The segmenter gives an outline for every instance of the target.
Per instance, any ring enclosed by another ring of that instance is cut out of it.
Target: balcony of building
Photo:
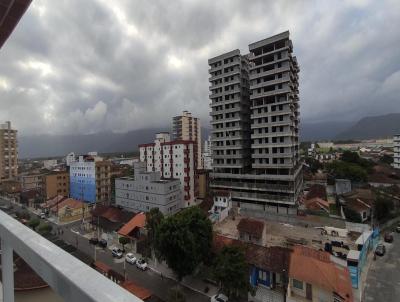
[[[14,277],[13,252],[17,253],[53,290],[57,294],[65,301],[78,301],[82,302],[97,301],[107,302],[124,301],[137,302],[142,301],[115,283],[49,241],[29,228],[9,216],[0,210],[0,232],[2,253],[1,254],[2,274],[3,302],[14,302]]]

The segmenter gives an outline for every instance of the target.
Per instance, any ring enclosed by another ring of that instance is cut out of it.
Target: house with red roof
[[[289,275],[287,294],[287,302],[304,301],[326,301],[349,302],[353,302],[353,294],[349,270],[347,267],[343,267],[331,261],[329,253],[312,249],[304,246],[294,246],[293,250],[290,256]]]

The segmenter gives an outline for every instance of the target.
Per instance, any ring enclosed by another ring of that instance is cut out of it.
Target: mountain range
[[[82,154],[92,151],[97,151],[101,153],[126,152],[137,151],[137,144],[151,142],[154,140],[155,133],[163,131],[168,131],[168,127],[162,127],[158,128],[153,128],[134,130],[124,133],[105,132],[99,133],[82,135],[78,134],[74,135],[49,135],[23,136],[19,137],[19,157],[24,158],[48,157],[63,156],[72,151],[78,154]],[[396,113],[379,116],[372,116],[363,118],[356,122],[331,121],[318,123],[312,123],[302,122],[300,125],[300,135],[301,141],[332,140],[349,140],[382,138],[391,137],[395,134],[400,133],[400,113]],[[210,134],[210,129],[206,128],[202,128],[202,136],[204,140]]]

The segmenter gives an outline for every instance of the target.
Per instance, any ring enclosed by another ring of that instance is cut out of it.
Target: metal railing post
[[[1,259],[2,275],[3,297],[3,302],[14,302],[14,273],[13,254],[13,250],[9,243],[2,238],[1,243],[2,252]]]

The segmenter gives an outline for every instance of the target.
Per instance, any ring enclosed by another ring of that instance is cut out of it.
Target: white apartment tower
[[[400,134],[396,135],[395,135],[393,139],[393,143],[394,149],[393,147],[394,155],[393,159],[394,159],[393,163],[393,167],[399,169],[400,169]]]
[[[148,172],[155,171],[160,171],[163,178],[167,179],[174,178],[180,180],[182,192],[182,207],[186,207],[195,205],[196,197],[198,194],[196,175],[197,163],[197,143],[189,140],[171,140],[169,132],[157,133],[154,143],[144,144],[139,145],[140,157],[140,161],[146,163],[146,168]]]
[[[193,117],[191,113],[187,111],[183,111],[182,115],[173,117],[173,123],[172,136],[174,140],[181,140],[192,141],[196,142],[197,148],[197,168],[200,169],[202,168],[201,151],[202,151],[201,144],[201,127],[199,118]]]
[[[257,215],[267,213],[294,214],[302,186],[302,172],[299,154],[299,107],[298,74],[300,70],[296,58],[293,54],[293,48],[288,31],[249,45],[250,54],[242,55],[238,49],[213,58],[209,60],[211,112],[212,120],[212,146],[213,170],[211,187],[215,190],[229,190],[232,195],[232,200],[244,210]]]
[[[17,134],[17,130],[11,128],[11,122],[7,121],[6,123],[0,125],[0,182],[7,180],[11,180],[17,177],[18,173],[18,153]]]

